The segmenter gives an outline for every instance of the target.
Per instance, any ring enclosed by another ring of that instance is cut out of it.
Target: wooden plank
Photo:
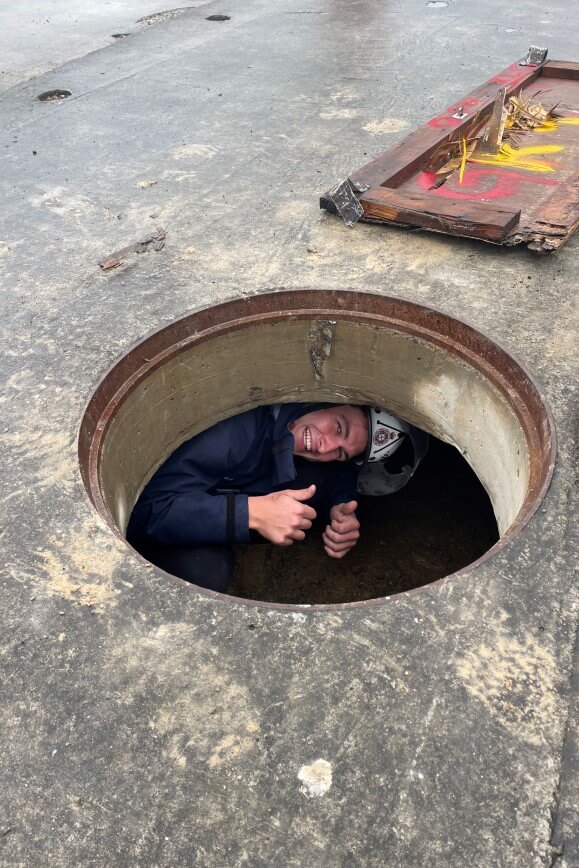
[[[390,188],[378,187],[365,192],[360,198],[365,217],[393,222],[410,224],[437,231],[499,243],[503,242],[518,224],[520,212],[483,205],[477,202],[454,201],[450,199],[433,201],[428,195],[420,196],[404,195]]]
[[[579,63],[566,61],[549,61],[541,67],[541,77],[558,78],[570,80],[579,80]]]
[[[535,215],[535,221],[541,224],[559,228],[569,231],[578,226],[579,216],[579,180],[571,178],[566,182],[561,184],[540,208]]]
[[[490,112],[500,91],[505,88],[507,97],[524,85],[536,78],[544,67],[521,66],[520,62],[516,62],[456,103],[447,108],[442,114],[432,119],[412,133],[403,141],[353,173],[350,178],[355,187],[378,186],[397,187],[406,179],[440,147],[452,139],[457,140],[479,119],[483,121]],[[454,117],[460,110],[465,114],[463,118]]]
[[[562,245],[579,225],[579,180],[574,176],[559,186],[554,192],[537,210],[531,222],[519,230],[509,233],[517,242],[524,241],[533,249],[542,252],[548,252]]]

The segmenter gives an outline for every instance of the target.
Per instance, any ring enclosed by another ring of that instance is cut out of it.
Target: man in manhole
[[[426,453],[429,439],[425,433],[380,408],[346,405],[293,403],[262,406],[223,421],[183,443],[155,473],[137,501],[128,526],[127,539],[145,558],[168,572],[201,586],[224,592],[233,578],[235,545],[262,538],[282,547],[303,539],[317,517],[328,521],[322,534],[325,551],[332,558],[343,558],[359,539],[360,527],[356,514],[357,494],[384,495],[399,489],[408,482]]]

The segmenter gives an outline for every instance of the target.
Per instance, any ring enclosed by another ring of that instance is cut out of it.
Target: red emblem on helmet
[[[373,440],[374,444],[378,446],[384,444],[390,439],[394,439],[395,435],[394,432],[389,431],[384,428],[380,428],[374,433]]]

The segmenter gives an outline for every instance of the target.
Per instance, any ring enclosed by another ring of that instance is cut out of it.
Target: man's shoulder
[[[227,446],[235,450],[241,447],[257,438],[261,438],[273,427],[274,421],[270,406],[263,405],[227,418],[218,423],[193,440],[197,442],[210,443],[224,448]]]
[[[260,430],[264,425],[273,424],[274,418],[271,405],[261,405],[225,419],[221,424],[224,428],[253,430],[252,429]]]

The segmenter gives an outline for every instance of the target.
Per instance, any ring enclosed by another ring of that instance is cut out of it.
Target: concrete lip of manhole
[[[225,303],[196,312],[157,331],[128,351],[103,378],[88,404],[80,429],[79,456],[83,480],[93,504],[117,534],[123,537],[136,498],[155,470],[182,442],[223,419],[262,404],[292,401],[370,404],[382,406],[459,449],[490,496],[500,535],[499,541],[474,563],[425,587],[450,580],[495,555],[532,517],[549,487],[555,463],[556,439],[553,418],[530,374],[506,350],[465,323],[427,307],[392,297],[349,291],[327,291],[303,289],[262,294]],[[310,606],[318,610],[384,603],[385,597],[370,600]],[[243,599],[244,603],[280,609],[300,606]]]

